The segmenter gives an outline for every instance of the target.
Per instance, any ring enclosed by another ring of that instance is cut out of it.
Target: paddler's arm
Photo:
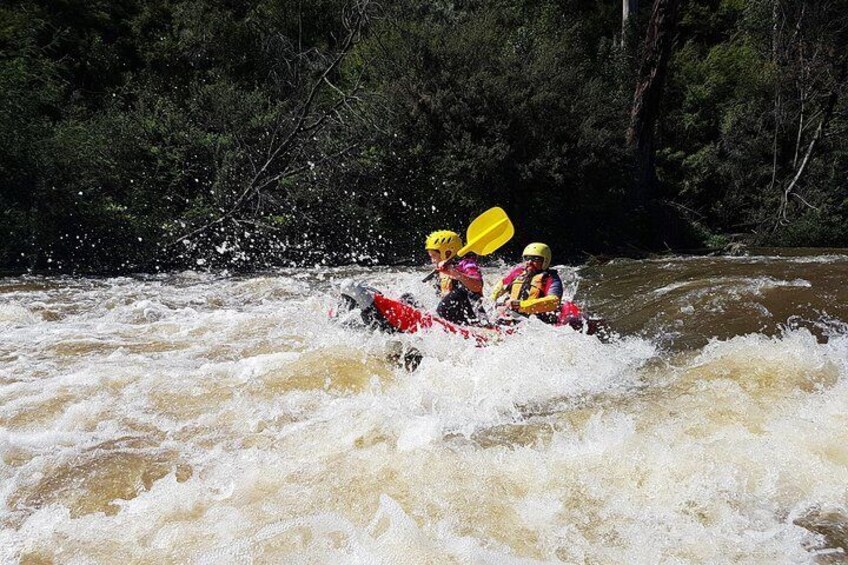
[[[555,295],[551,295],[540,298],[520,301],[518,311],[523,314],[535,314],[546,313],[555,311],[559,308],[561,300],[559,296]]]
[[[470,292],[478,294],[482,293],[483,285],[482,278],[471,277],[458,270],[449,262],[446,261],[439,264],[437,268],[440,272],[458,281],[466,287]]]
[[[495,286],[490,295],[491,301],[495,301],[505,292],[505,288],[502,280],[498,280],[497,284]]]
[[[477,294],[481,294],[483,289],[483,283],[482,279],[480,279],[468,276],[462,273],[457,273],[458,275],[456,278],[470,291]]]
[[[563,293],[563,286],[560,277],[554,272],[549,280],[544,292],[545,296],[540,298],[523,300],[519,304],[518,312],[525,314],[539,314],[553,312],[557,310],[560,306]]]

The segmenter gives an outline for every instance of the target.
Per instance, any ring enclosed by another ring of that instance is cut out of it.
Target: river
[[[617,335],[608,343],[572,330],[534,323],[488,348],[441,332],[399,337],[351,330],[329,319],[339,285],[346,279],[365,280],[394,296],[408,291],[435,305],[418,269],[310,269],[227,277],[192,272],[119,278],[8,277],[0,282],[0,563],[264,562],[309,563],[717,563],[846,563],[848,536],[848,250],[782,253],[761,250],[743,257],[665,257],[560,269],[579,303],[609,320]],[[394,361],[391,353],[410,346],[424,356],[417,370],[408,372]],[[505,265],[487,268],[487,286]]]

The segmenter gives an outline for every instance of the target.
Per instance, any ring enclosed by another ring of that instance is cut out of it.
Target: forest
[[[0,266],[6,272],[125,273],[190,268],[248,271],[283,266],[422,263],[424,235],[437,228],[463,231],[474,216],[496,204],[507,210],[517,229],[510,253],[532,239],[550,243],[559,259],[724,248],[730,245],[848,247],[848,0],[434,0],[429,2],[356,0],[6,0],[0,10]]]

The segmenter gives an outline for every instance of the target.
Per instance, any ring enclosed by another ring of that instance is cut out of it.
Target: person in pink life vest
[[[437,294],[442,297],[435,313],[442,318],[455,323],[467,325],[489,325],[482,304],[483,278],[475,255],[469,254],[457,259],[457,252],[463,247],[461,236],[455,232],[444,230],[432,232],[426,239],[425,247],[431,262],[439,273],[435,285]]]

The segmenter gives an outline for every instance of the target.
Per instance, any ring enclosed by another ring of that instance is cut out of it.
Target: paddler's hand
[[[519,311],[520,309],[520,305],[521,301],[517,299],[512,299],[507,302],[507,304],[508,308],[514,311]]]
[[[498,322],[500,324],[512,325],[524,317],[521,314],[511,306],[511,300],[508,300],[498,306],[496,311]]]
[[[454,267],[452,261],[448,259],[441,262],[437,264],[436,269],[439,272],[453,279],[459,279],[460,274]]]

